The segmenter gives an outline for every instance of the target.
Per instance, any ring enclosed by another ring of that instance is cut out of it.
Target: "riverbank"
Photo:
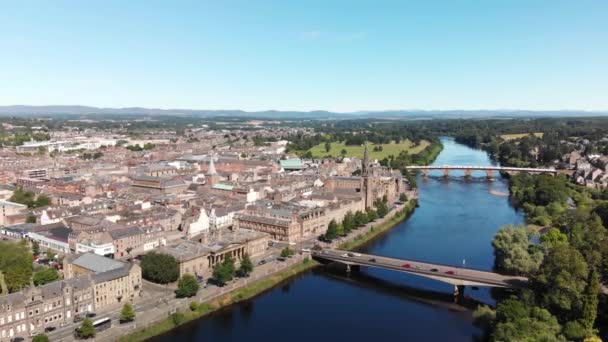
[[[310,270],[319,264],[317,262],[305,257],[302,261],[287,269],[263,278],[249,285],[240,288],[207,302],[191,301],[187,310],[179,311],[162,320],[119,339],[122,342],[133,342],[144,341],[157,336],[161,335],[190,322],[201,318],[218,310],[243,301],[248,300],[267,291],[301,273]]]
[[[397,225],[411,216],[415,210],[416,206],[418,202],[417,199],[409,200],[405,206],[385,221],[375,226],[370,227],[368,231],[357,234],[351,241],[342,243],[339,247],[340,249],[351,250],[362,246],[379,237],[383,234],[389,231]]]
[[[190,302],[190,308],[184,308],[176,313],[120,338],[121,342],[140,342],[167,333],[178,327],[206,316],[218,310],[253,298],[275,287],[297,275],[316,267],[319,263],[306,257],[299,256],[300,261],[281,271],[258,279],[253,282],[235,289],[227,293],[209,300],[198,301],[195,299]],[[371,223],[367,229],[362,228],[356,231],[350,236],[345,238],[349,240],[338,246],[343,249],[353,249],[361,246],[382,235],[410,216],[416,208],[417,200],[409,200],[403,207],[397,207],[392,211],[374,227]]]

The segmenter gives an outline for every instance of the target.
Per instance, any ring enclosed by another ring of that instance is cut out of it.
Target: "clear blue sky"
[[[0,105],[27,104],[31,105],[72,104],[112,107],[140,106],[156,108],[325,110],[344,111],[400,109],[569,109],[608,110],[608,0],[503,0],[335,1],[331,0],[161,1],[60,0],[20,1],[0,0]]]

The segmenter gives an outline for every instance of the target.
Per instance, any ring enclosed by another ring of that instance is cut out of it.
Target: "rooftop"
[[[121,262],[108,258],[92,253],[86,253],[79,256],[71,262],[73,264],[92,271],[96,274],[118,269],[123,268],[124,264]]]

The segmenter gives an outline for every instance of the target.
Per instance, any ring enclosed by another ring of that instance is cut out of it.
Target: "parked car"
[[[266,262],[267,261],[263,259],[259,261],[258,264],[259,265],[264,265]]]
[[[90,312],[86,314],[87,318],[92,318],[97,316],[96,313],[92,312]]]
[[[303,248],[301,251],[305,253],[310,253],[311,251],[311,249],[307,248]]]
[[[45,333],[51,332],[57,329],[55,328],[57,327],[52,326],[48,326],[50,327],[47,327],[44,329]]]
[[[15,337],[11,339],[10,342],[22,342],[26,340],[22,337]]]

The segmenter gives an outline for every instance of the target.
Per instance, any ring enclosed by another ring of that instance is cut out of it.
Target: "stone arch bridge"
[[[457,170],[464,171],[465,177],[471,177],[473,171],[484,171],[488,178],[493,178],[497,172],[504,172],[510,174],[526,173],[535,174],[542,174],[542,173],[554,175],[560,173],[560,171],[552,168],[526,168],[514,167],[492,166],[471,166],[449,165],[431,165],[427,166],[406,166],[407,170],[419,171],[423,173],[424,176],[428,176],[429,172],[434,170],[438,170],[442,171],[444,176],[448,177],[451,171]]]

